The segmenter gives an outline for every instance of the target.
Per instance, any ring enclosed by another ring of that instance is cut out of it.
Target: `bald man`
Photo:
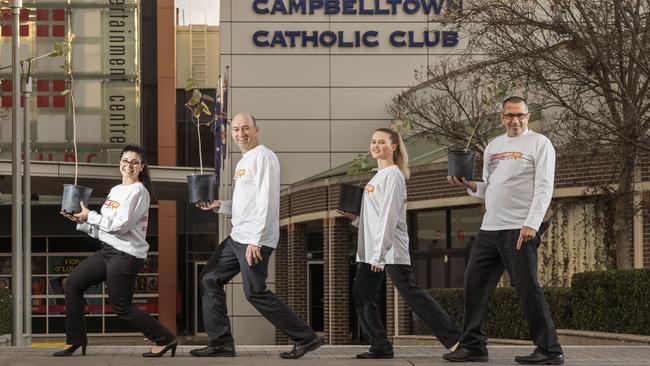
[[[232,232],[217,248],[202,271],[199,278],[200,283],[204,326],[210,339],[208,346],[189,352],[196,357],[235,357],[235,347],[228,315],[224,287],[232,278],[241,273],[244,293],[247,299],[267,320],[293,340],[294,346],[291,351],[280,353],[281,358],[296,359],[321,346],[321,341],[314,331],[274,294],[266,286],[269,259],[278,242],[279,233],[280,166],[276,154],[258,142],[259,129],[253,116],[248,113],[239,113],[233,119],[231,125],[231,137],[243,154],[234,172],[234,189],[232,201],[203,202],[196,205],[201,208],[232,216]]]

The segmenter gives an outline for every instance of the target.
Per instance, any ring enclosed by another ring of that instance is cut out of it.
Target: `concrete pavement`
[[[365,346],[324,346],[299,360],[283,360],[276,356],[290,346],[237,346],[237,358],[198,358],[190,356],[189,351],[198,346],[179,346],[176,357],[172,359],[168,354],[162,359],[146,359],[139,356],[149,348],[142,346],[88,346],[87,357],[76,356],[65,358],[57,358],[49,356],[61,347],[28,347],[22,348],[0,347],[0,366],[64,366],[85,365],[100,366],[197,365],[210,365],[261,366],[284,365],[318,366],[327,365],[428,366],[453,365],[441,359],[441,355],[447,351],[441,347],[403,346],[394,347],[396,356],[393,360],[355,360],[355,355],[366,350]],[[650,346],[565,346],[566,364],[573,365],[616,366],[620,365],[631,366],[650,365]],[[490,361],[483,365],[516,365],[513,360],[514,356],[526,354],[533,350],[531,346],[490,346]]]

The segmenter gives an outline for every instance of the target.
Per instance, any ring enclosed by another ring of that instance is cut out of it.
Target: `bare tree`
[[[479,73],[476,67],[458,70],[453,70],[446,59],[435,67],[419,73],[415,77],[423,83],[394,98],[391,104],[387,105],[387,110],[397,121],[399,125],[412,133],[425,137],[438,144],[457,150],[472,150],[482,154],[491,138],[503,131],[499,119],[500,103],[516,85],[512,82],[502,81],[494,84]]]
[[[528,99],[545,110],[545,120],[550,121],[554,131],[553,139],[560,153],[568,151],[581,151],[586,157],[607,153],[614,160],[617,171],[611,182],[612,193],[609,197],[613,211],[613,244],[616,248],[616,263],[618,268],[630,268],[630,219],[635,215],[634,196],[634,176],[643,156],[650,151],[650,0],[606,0],[592,1],[570,0],[464,0],[462,10],[450,10],[438,19],[443,27],[456,26],[464,39],[462,57],[453,57],[463,60],[445,73],[456,75],[481,73],[485,81],[496,85],[518,81],[527,85]],[[439,113],[441,120],[458,106],[452,106]],[[436,88],[440,80],[427,85]]]

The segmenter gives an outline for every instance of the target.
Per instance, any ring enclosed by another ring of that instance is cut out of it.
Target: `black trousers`
[[[354,298],[358,314],[359,322],[362,331],[366,339],[371,345],[370,351],[376,353],[384,353],[392,351],[392,346],[388,340],[386,331],[382,322],[377,302],[383,281],[384,271],[390,276],[399,293],[412,310],[416,313],[445,347],[450,348],[460,340],[461,334],[460,328],[454,324],[448,315],[431,296],[420,289],[415,282],[410,265],[396,265],[386,264],[383,272],[372,272],[370,263],[358,263],[353,289]]]
[[[476,243],[471,250],[468,264],[465,271],[464,286],[464,317],[462,347],[483,351],[487,350],[485,323],[488,303],[504,270],[508,272],[512,284],[517,291],[522,301],[524,313],[532,340],[539,350],[551,354],[561,354],[562,350],[557,337],[555,326],[551,317],[549,306],[545,299],[544,294],[537,281],[537,249],[540,239],[539,235],[523,244],[520,250],[515,249],[520,232],[519,228],[513,230],[489,231],[480,230]]]
[[[66,334],[66,343],[74,345],[87,345],[87,340],[83,297],[84,293],[89,287],[105,281],[107,286],[109,299],[114,313],[120,318],[128,321],[139,328],[145,337],[159,345],[164,345],[173,341],[175,337],[171,332],[148,313],[134,306],[132,302],[137,274],[144,264],[144,259],[140,259],[118,250],[107,244],[103,244],[101,249],[78,265],[68,278],[65,284]]]
[[[233,339],[226,301],[226,295],[224,287],[231,279],[241,272],[244,293],[248,301],[268,320],[277,328],[298,344],[303,344],[311,341],[317,336],[314,331],[271,291],[266,288],[266,281],[268,274],[268,264],[274,248],[262,246],[261,251],[263,260],[252,266],[248,265],[245,255],[247,245],[235,241],[228,236],[217,248],[200,274],[200,282],[203,320],[206,331],[210,339],[210,346],[214,346],[232,343]]]

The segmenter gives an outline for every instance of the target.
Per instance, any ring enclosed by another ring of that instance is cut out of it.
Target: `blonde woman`
[[[353,290],[359,321],[363,335],[370,344],[370,350],[355,357],[362,359],[393,358],[394,352],[382,322],[377,302],[385,272],[390,276],[401,296],[444,346],[453,350],[461,337],[460,328],[453,323],[448,315],[433,298],[418,287],[412,274],[406,220],[406,180],[409,176],[408,157],[400,134],[390,129],[380,128],[373,133],[370,145],[370,153],[378,164],[378,172],[366,185],[359,217],[350,213],[338,211],[343,215],[353,220],[353,225],[359,227],[357,257],[358,265]]]

